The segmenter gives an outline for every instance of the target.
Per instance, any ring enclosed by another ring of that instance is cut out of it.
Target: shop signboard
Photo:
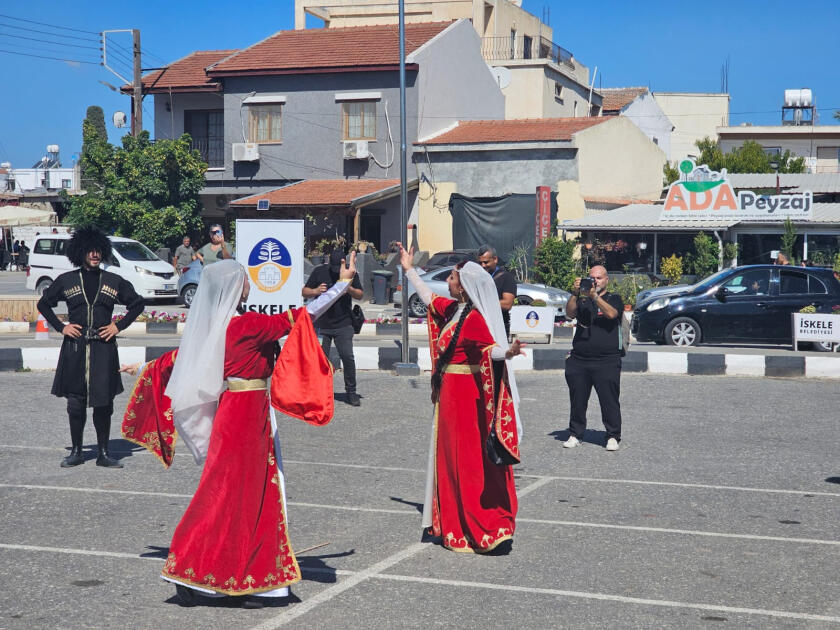
[[[548,344],[553,340],[555,308],[549,307],[536,307],[528,305],[520,305],[511,307],[510,316],[510,331],[512,336],[522,339],[528,338],[539,339],[546,338]]]
[[[538,186],[536,193],[535,241],[535,246],[539,246],[550,234],[551,220],[550,201],[551,189],[547,186]]]
[[[792,313],[792,326],[794,349],[798,350],[798,342],[825,342],[840,343],[840,314],[800,313]]]
[[[245,267],[250,283],[250,293],[244,309],[248,311],[270,314],[278,314],[289,308],[300,306],[304,300],[301,295],[304,279],[303,264],[304,220],[280,220],[272,219],[260,220],[236,219],[236,260]]]
[[[727,177],[726,169],[716,172],[703,165],[697,166],[690,160],[683,160],[680,164],[681,178],[670,186],[660,216],[660,221],[687,221],[710,220],[766,222],[789,220],[811,220],[813,211],[813,196],[811,191],[773,195],[764,195],[749,191],[741,190],[736,194]]]

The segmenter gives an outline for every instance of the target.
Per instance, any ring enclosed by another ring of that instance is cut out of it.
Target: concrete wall
[[[511,145],[505,144],[494,150],[473,150],[463,151],[429,152],[428,157],[432,164],[431,172],[425,157],[418,151],[413,155],[418,176],[424,176],[436,186],[443,182],[457,182],[457,192],[471,197],[498,196],[509,193],[533,194],[537,186],[545,185],[552,186],[557,180],[576,179],[578,172],[574,149],[544,149],[540,148],[520,149],[511,149]]]
[[[418,204],[418,242],[420,249],[432,253],[452,249],[453,245],[452,234],[452,218],[448,208],[451,195],[457,191],[457,185],[453,182],[438,182],[434,188],[424,180],[420,185],[417,196]]]
[[[672,128],[673,124],[663,111],[651,93],[644,93],[621,110],[620,115],[629,119],[649,138],[662,149],[668,159],[670,159]]]
[[[46,188],[59,190],[63,189],[70,190],[77,190],[79,186],[77,169],[72,168],[59,168],[43,169],[19,168],[11,169],[9,175],[9,179],[14,179],[14,192],[20,193],[42,187],[42,182],[46,180]],[[70,180],[70,186],[62,186],[62,180]]]
[[[797,134],[786,133],[790,128],[780,127],[781,131],[776,135],[769,133],[758,133],[752,138],[746,137],[742,134],[743,128],[738,127],[739,137],[728,137],[724,134],[720,136],[720,146],[723,152],[729,152],[738,147],[742,146],[747,139],[756,141],[764,148],[780,147],[782,154],[788,149],[793,155],[805,158],[807,172],[838,172],[838,165],[836,160],[832,166],[824,165],[818,170],[817,165],[818,150],[822,148],[829,148],[840,150],[840,127],[837,128],[837,133],[831,134],[835,137],[820,137],[816,134],[810,135],[805,130]],[[833,153],[836,159],[837,153]],[[824,152],[820,151],[821,157]]]
[[[570,219],[579,219],[583,217],[585,212],[585,203],[580,190],[580,183],[574,180],[561,180],[556,183],[557,219],[558,222]]]
[[[717,139],[717,127],[729,125],[729,95],[724,93],[679,93],[655,92],[654,97],[659,106],[674,126],[670,144],[670,162],[678,162],[689,156],[697,156],[699,152],[695,142],[706,137]]]
[[[343,73],[249,77],[232,77],[225,80],[225,159],[224,178],[239,180],[343,179],[357,177],[386,178],[399,176],[399,80],[397,72],[348,72]],[[342,156],[342,103],[335,100],[337,92],[380,92],[377,109],[377,140],[370,142],[370,151],[386,168],[378,167],[373,160],[344,160]],[[282,143],[261,143],[259,162],[232,162],[231,143],[247,141],[247,109],[241,102],[251,94],[285,96],[286,101],[282,108]],[[408,121],[417,121],[417,72],[407,72],[406,116]],[[407,124],[407,142],[409,146],[416,140],[416,124]]]
[[[503,119],[505,115],[505,98],[480,53],[480,40],[469,22],[464,20],[454,24],[407,58],[407,63],[419,63],[419,69],[416,92],[418,98],[417,111],[420,117],[417,123],[417,133],[420,138],[428,137],[451,126],[459,120],[471,120]]]
[[[581,195],[585,197],[618,197],[640,199],[659,199],[663,182],[662,168],[666,160],[664,152],[649,139],[638,127],[625,117],[612,117],[606,122],[578,132],[574,137],[574,143],[578,150],[579,178]]]
[[[505,97],[505,119],[570,117],[574,117],[576,111],[578,117],[588,116],[589,87],[558,70],[556,66],[544,60],[528,60],[526,61],[511,61],[504,64],[510,71],[511,77],[510,85],[502,91]],[[563,87],[562,98],[556,98],[555,83],[560,83]],[[593,91],[593,103],[600,108],[602,97]]]

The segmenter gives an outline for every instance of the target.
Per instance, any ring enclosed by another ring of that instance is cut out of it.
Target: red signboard
[[[551,191],[549,186],[538,186],[536,190],[536,205],[535,228],[535,246],[539,246],[541,242],[550,235],[551,220],[550,211],[550,199]]]

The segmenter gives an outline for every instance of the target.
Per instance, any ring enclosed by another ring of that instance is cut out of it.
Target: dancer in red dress
[[[152,450],[166,466],[171,461],[175,438],[169,420],[174,420],[174,430],[204,468],[195,495],[176,529],[161,577],[175,584],[184,603],[195,603],[195,593],[208,596],[263,596],[280,598],[289,596],[288,586],[300,580],[300,571],[288,538],[280,455],[272,434],[266,379],[273,373],[275,341],[288,334],[297,318],[314,334],[307,311],[316,317],[342,295],[356,270],[352,254],[349,268],[342,270],[342,281],[307,307],[272,316],[249,312],[233,318],[236,307],[248,296],[249,284],[243,267],[234,261],[222,261],[206,268],[191,307],[190,317],[177,356],[171,353],[144,367],[129,406],[123,426],[124,436]],[[316,396],[332,398],[331,373],[326,357],[319,357],[329,380],[329,392],[322,390]],[[331,405],[319,400],[319,408],[332,410]],[[246,603],[258,607],[258,601],[248,597]],[[171,413],[166,407],[168,396],[171,400]],[[156,400],[151,406],[147,395]]]
[[[401,263],[418,294],[427,306],[432,367],[432,397],[435,408],[422,524],[449,549],[460,552],[488,553],[514,537],[517,500],[511,463],[518,462],[520,429],[517,414],[517,396],[512,372],[508,365],[499,383],[495,382],[492,361],[507,361],[522,353],[518,340],[508,346],[496,290],[491,277],[477,264],[469,262],[456,268],[448,278],[450,294],[454,299],[433,295],[411,266],[412,256],[401,247]]]

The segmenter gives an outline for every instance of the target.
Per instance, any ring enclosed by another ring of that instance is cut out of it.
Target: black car
[[[736,342],[788,344],[792,341],[791,314],[812,304],[818,312],[830,312],[840,304],[840,284],[831,269],[823,268],[767,265],[751,265],[724,270],[675,294],[650,298],[637,304],[633,314],[631,328],[637,340],[688,346],[704,343]],[[814,344],[818,350],[830,350],[830,344]]]

